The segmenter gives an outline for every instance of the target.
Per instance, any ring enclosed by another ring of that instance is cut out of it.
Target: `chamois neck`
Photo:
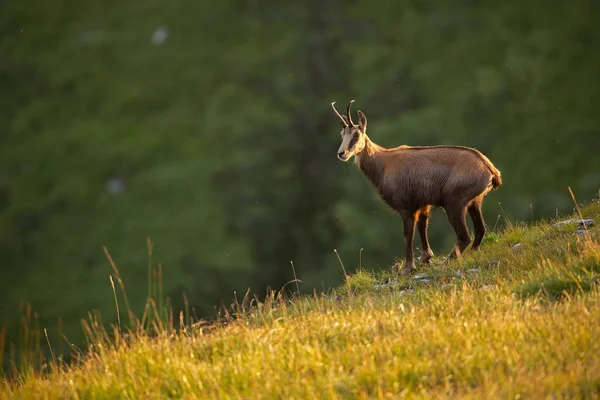
[[[360,168],[362,163],[370,161],[372,159],[376,158],[376,154],[386,149],[370,140],[370,139],[365,133],[365,146],[360,153],[355,154],[355,164]]]
[[[373,142],[365,134],[365,146],[361,152],[355,155],[355,163],[364,174],[368,178],[370,182],[376,186],[378,186],[380,180],[383,172],[383,168],[380,161],[379,154],[386,149]]]

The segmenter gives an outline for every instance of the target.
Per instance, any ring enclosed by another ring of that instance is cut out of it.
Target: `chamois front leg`
[[[415,270],[414,262],[413,249],[413,243],[415,227],[417,221],[416,217],[416,213],[412,212],[406,212],[402,214],[403,218],[404,232],[405,254],[406,254],[405,260],[405,264],[404,268],[400,272],[402,276],[407,276]]]

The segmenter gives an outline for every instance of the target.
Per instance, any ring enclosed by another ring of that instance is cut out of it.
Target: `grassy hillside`
[[[397,398],[406,396],[428,398],[514,398],[517,394],[524,398],[599,398],[600,388],[600,297],[597,284],[600,270],[600,201],[596,200],[571,216],[529,225],[513,222],[502,232],[488,234],[485,244],[478,253],[467,252],[462,260],[442,265],[440,256],[431,267],[420,267],[417,276],[406,278],[370,273],[365,267],[347,278],[345,284],[332,292],[288,299],[274,295],[263,303],[240,299],[233,315],[226,315],[221,325],[186,325],[187,316],[182,315],[181,330],[155,324],[158,334],[144,335],[140,328],[135,334],[107,333],[88,320],[87,333],[91,343],[86,356],[70,367],[58,368],[49,362],[46,375],[22,374],[20,380],[0,385],[5,398],[266,398]],[[555,224],[570,218],[592,219],[594,223],[587,227],[574,223]],[[296,271],[301,281],[303,271]]]

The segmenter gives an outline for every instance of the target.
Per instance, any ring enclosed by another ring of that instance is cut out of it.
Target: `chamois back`
[[[419,209],[427,205],[444,207],[478,197],[501,185],[501,174],[485,156],[475,149],[459,146],[401,146],[393,149],[371,149],[370,154],[363,154],[366,150],[356,156],[359,167],[369,180],[378,190],[387,204],[398,211]]]

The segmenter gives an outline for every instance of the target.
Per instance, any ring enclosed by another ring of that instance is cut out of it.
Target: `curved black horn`
[[[352,104],[355,100],[351,100],[348,104],[346,112],[347,119],[350,125],[350,126],[354,126],[354,124],[351,117],[350,109]]]
[[[335,102],[332,102],[331,105],[332,108],[336,114],[339,118],[342,123],[342,124],[344,127],[348,127],[348,125],[343,116],[338,112],[334,106]]]

